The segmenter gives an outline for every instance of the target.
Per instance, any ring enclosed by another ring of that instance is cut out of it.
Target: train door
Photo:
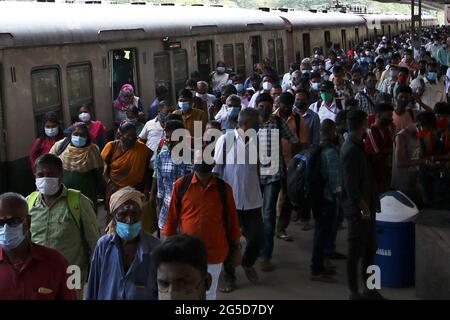
[[[210,39],[205,41],[197,41],[197,56],[198,70],[200,74],[202,80],[209,81],[210,74],[212,71],[214,66],[213,55],[213,43]]]
[[[388,38],[391,39],[391,25],[388,25]]]
[[[239,43],[235,45],[235,53],[236,69],[236,73],[240,75],[245,78],[246,74],[245,55],[245,48],[243,43]]]
[[[111,70],[112,96],[114,101],[119,94],[121,87],[125,84],[130,84],[133,86],[135,95],[139,95],[138,84],[137,78],[136,49],[116,49],[110,51],[110,61],[112,60]]]
[[[346,51],[347,49],[347,43],[346,30],[342,29],[341,32],[341,45],[342,49]]]
[[[303,56],[304,58],[312,56],[311,55],[311,51],[310,38],[310,34],[308,33],[303,33],[302,37],[303,45]]]
[[[359,29],[357,28],[355,28],[355,40],[356,44],[359,44],[360,39],[359,38]]]
[[[251,50],[252,64],[254,65],[261,62],[262,60],[262,47],[261,36],[252,36],[250,40],[251,40]]]
[[[2,91],[3,89],[1,75],[0,77],[0,193],[7,191],[7,186],[6,163],[6,135],[4,127],[4,117],[2,101]],[[0,76],[2,73],[2,66],[0,63]]]
[[[268,58],[270,61],[272,66],[276,68],[276,59],[275,44],[275,40],[273,39],[269,39],[267,43],[268,43]]]

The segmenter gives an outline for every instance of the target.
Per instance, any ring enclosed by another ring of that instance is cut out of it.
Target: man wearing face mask
[[[262,252],[261,270],[266,272],[275,269],[271,261],[274,245],[274,239],[276,219],[276,206],[278,197],[281,187],[281,182],[282,178],[285,174],[285,164],[282,157],[282,139],[286,139],[291,145],[293,150],[298,150],[300,147],[300,140],[291,130],[289,126],[279,117],[272,114],[273,100],[268,93],[261,93],[256,101],[257,109],[260,115],[260,129],[258,132],[258,137],[261,141],[259,150],[261,163],[260,168],[260,183],[263,196],[263,217],[265,228]],[[276,141],[273,140],[273,130],[277,133],[280,140]],[[272,168],[275,164],[276,168]]]
[[[338,106],[336,101],[335,96],[334,84],[330,81],[325,81],[321,83],[320,91],[320,95],[321,99],[314,103],[310,105],[310,109],[318,114],[321,122],[325,119],[330,119],[334,121],[337,114],[342,109],[342,105]]]
[[[352,85],[352,91],[356,93],[364,89],[364,83],[362,77],[362,73],[360,69],[356,68],[357,69],[352,69],[352,73],[351,71],[352,77],[351,83]]]
[[[376,114],[376,109],[375,107],[377,103],[384,102],[390,102],[392,98],[376,89],[376,77],[374,73],[369,73],[365,79],[365,85],[364,89],[358,92],[355,96],[355,98],[358,102],[360,109],[366,112],[369,116],[369,117]]]
[[[168,237],[176,235],[178,230],[182,234],[188,234],[199,238],[206,244],[208,253],[208,271],[212,277],[212,284],[206,295],[208,300],[215,300],[218,283],[223,263],[229,254],[232,258],[235,267],[241,264],[242,258],[240,251],[240,239],[241,233],[232,188],[227,183],[213,175],[214,160],[210,159],[203,159],[203,150],[197,150],[194,159],[194,172],[179,179],[175,182],[167,216],[167,220],[162,233]],[[209,160],[213,163],[209,164]]]
[[[211,115],[210,111],[213,106],[216,99],[217,98],[213,95],[208,93],[209,87],[208,83],[204,81],[198,81],[197,84],[197,88],[196,97],[206,102],[207,110],[208,108],[208,119],[211,119]]]
[[[85,283],[91,255],[94,249],[96,242],[100,236],[100,232],[92,202],[78,191],[69,189],[62,183],[63,173],[63,163],[58,157],[52,154],[46,154],[36,159],[35,172],[37,192],[34,192],[27,197],[30,215],[32,219],[30,229],[32,242],[58,250],[67,260],[69,264],[79,266],[81,270],[81,285]]]
[[[152,252],[152,260],[157,271],[158,297],[159,300],[206,300],[206,293],[211,286],[212,278],[207,269],[207,252],[204,242],[197,238],[186,234],[180,234],[169,238],[155,248]]]
[[[265,75],[262,79],[261,88],[262,89],[257,92],[254,93],[249,103],[248,107],[256,108],[256,101],[259,95],[263,93],[265,93],[270,94],[270,90],[272,89],[274,81],[272,77],[268,75]],[[297,73],[298,72],[294,72],[292,76],[293,76],[293,80],[292,80],[295,87],[295,77]]]
[[[387,103],[381,103],[376,105],[376,117],[375,122],[368,130],[366,140],[365,138],[366,151],[369,155],[369,160],[371,161],[374,171],[378,194],[386,193],[390,187],[390,177],[392,170],[392,153],[393,135],[392,118],[393,108],[391,104]]]
[[[110,205],[110,211],[114,218],[109,226],[108,234],[101,237],[98,241],[93,255],[85,299],[90,300],[156,300],[158,296],[156,277],[156,271],[152,263],[151,254],[160,241],[141,229],[141,223],[143,194],[131,187],[125,187],[117,191],[111,196]]]
[[[415,59],[414,61],[413,51],[409,48],[405,50],[405,54],[403,59],[402,60],[399,64],[400,67],[404,67],[408,69],[410,74],[412,75],[418,68],[419,66],[417,61]]]
[[[14,193],[5,193],[0,196],[0,300],[75,300],[77,296],[75,290],[69,290],[67,286],[67,269],[69,265],[66,259],[56,250],[45,247],[32,242],[29,237],[30,219],[27,202],[21,195]]]
[[[215,115],[214,119],[217,121],[221,122],[223,120],[221,119],[226,119],[227,117],[228,110],[226,102],[229,96],[237,94],[237,90],[235,86],[233,85],[227,85],[223,87],[220,97],[221,108],[220,109]]]
[[[416,112],[411,109],[411,107],[413,104],[412,95],[413,93],[411,88],[406,85],[402,85],[404,86],[399,86],[396,92],[394,110],[393,117],[394,131],[394,135],[414,122],[415,114]]]
[[[345,70],[343,66],[339,65],[338,65],[333,68],[333,80],[335,92],[335,97],[338,102],[338,103],[343,101],[344,100],[354,96],[352,85],[350,81],[346,80],[345,75]]]
[[[222,116],[220,120],[217,120],[220,122],[221,126],[221,130],[224,132],[229,129],[233,130],[237,127],[237,123],[238,115],[241,109],[241,100],[237,95],[233,94],[227,98],[226,103],[226,116]]]
[[[147,195],[150,189],[150,173],[148,165],[153,152],[144,144],[137,141],[136,128],[132,123],[126,122],[121,124],[118,131],[118,139],[107,144],[101,154],[106,166],[104,175],[107,183],[105,195],[105,210],[109,212],[109,200],[112,194],[119,189],[127,186],[131,186],[143,192]],[[111,217],[108,214],[108,219]]]
[[[433,62],[428,64],[427,65],[427,72],[424,79],[416,79],[412,81],[410,86],[417,95],[417,100],[419,105],[423,108],[428,111],[433,111],[435,104],[441,102],[445,102],[447,97],[446,96],[444,86],[444,82],[438,79],[438,67],[437,63]]]
[[[281,86],[283,91],[284,92],[291,88],[292,84],[292,73],[300,69],[300,67],[298,63],[294,62],[295,63],[291,63],[289,67],[289,72],[285,74],[284,75],[283,77]]]
[[[145,143],[149,149],[155,153],[158,147],[159,142],[163,136],[164,128],[172,109],[167,101],[161,101],[159,105],[157,116],[152,120],[148,121],[145,125],[139,136],[139,140],[143,143]]]
[[[216,95],[222,90],[222,87],[226,85],[229,79],[229,75],[226,71],[226,66],[224,62],[220,61],[218,61],[216,65],[216,71],[212,73],[211,80],[211,86],[213,94]]]
[[[201,110],[193,108],[193,96],[191,91],[186,89],[182,89],[179,93],[178,98],[178,105],[179,109],[173,112],[174,114],[181,115],[183,118],[184,126],[189,132],[192,138],[194,138],[194,133],[195,122],[201,122],[202,132],[204,132],[205,127],[208,120],[208,115]]]
[[[447,38],[447,39],[442,42],[442,46],[437,50],[436,55],[436,59],[440,66],[444,66],[446,67],[450,66],[449,59],[450,61],[450,55],[448,51],[448,47],[450,43],[450,37]]]
[[[314,145],[318,145],[320,142],[320,118],[316,112],[309,108],[310,94],[307,90],[301,89],[303,90],[298,90],[295,96],[295,103],[293,108],[293,112],[299,114],[303,119],[308,130],[308,146]]]
[[[250,98],[249,97],[245,89],[243,81],[245,80],[239,75],[236,75],[233,81],[233,85],[235,86],[237,93],[238,96],[241,100],[241,104],[242,108],[247,108],[249,103]]]

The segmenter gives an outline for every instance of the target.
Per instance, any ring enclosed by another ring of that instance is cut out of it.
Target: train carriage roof
[[[287,12],[279,12],[278,14],[282,17],[288,20],[291,24],[294,30],[297,29],[320,28],[325,27],[348,27],[361,25],[365,25],[366,21],[361,17],[357,15],[352,14],[348,14],[336,12],[331,12],[325,13],[319,12],[315,13],[307,11],[291,11]]]
[[[250,31],[278,30],[285,29],[284,21],[278,16],[257,10],[211,7],[132,5],[127,4],[101,5],[49,3],[0,2],[0,48],[11,47],[54,45],[121,40],[134,40],[207,34],[232,33]]]

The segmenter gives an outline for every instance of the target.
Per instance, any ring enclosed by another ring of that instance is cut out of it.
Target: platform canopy
[[[450,0],[422,0],[422,6],[431,9],[443,11],[445,10],[445,5],[448,4],[450,5]],[[375,1],[387,3],[387,2],[392,3],[396,3],[411,4],[411,0],[375,0]],[[418,0],[415,0],[416,5],[418,4]]]

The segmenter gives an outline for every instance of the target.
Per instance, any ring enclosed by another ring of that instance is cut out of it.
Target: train
[[[280,75],[287,71],[289,62],[311,55],[314,47],[329,49],[331,44],[337,44],[345,50],[364,39],[372,39],[378,35],[392,36],[411,27],[409,16],[300,11],[282,9],[268,10],[229,8],[217,6],[200,6],[108,4],[91,3],[0,2],[0,192],[13,191],[26,194],[34,189],[33,175],[28,158],[30,148],[39,131],[44,113],[50,111],[56,111],[67,128],[72,122],[81,103],[89,105],[95,116],[109,128],[113,128],[113,102],[117,89],[113,77],[116,67],[116,53],[122,52],[127,60],[136,94],[148,106],[153,100],[157,86],[164,85],[169,89],[171,102],[176,100],[176,92],[183,87],[191,72],[197,69],[204,79],[214,70],[216,61],[223,61],[238,74],[248,76],[256,63],[267,57],[272,61]],[[436,17],[423,16],[422,26],[437,25]]]

